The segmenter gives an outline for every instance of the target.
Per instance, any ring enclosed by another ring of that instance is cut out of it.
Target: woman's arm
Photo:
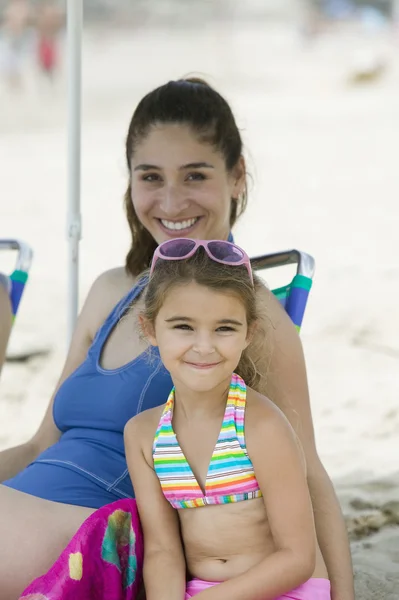
[[[284,413],[290,422],[299,438],[305,453],[307,468],[307,479],[312,500],[318,541],[327,567],[332,587],[332,600],[354,600],[354,587],[351,557],[347,534],[341,510],[330,479],[323,466],[317,453],[310,404],[305,362],[300,338],[290,319],[272,293],[266,289],[260,293],[260,300],[268,317],[265,323],[266,332],[263,358],[257,363],[265,378],[262,392],[271,399]]]
[[[63,369],[40,426],[31,439],[22,444],[5,450],[0,453],[0,482],[10,479],[22,470],[42,452],[59,440],[60,432],[54,423],[53,414],[53,405],[55,396],[60,386],[78,367],[85,359],[88,350],[97,331],[113,307],[123,295],[131,285],[122,269],[115,269],[106,272],[99,276],[93,284],[84,304],[75,328],[66,360]]]
[[[272,600],[294,589],[308,580],[314,572],[316,559],[316,538],[312,506],[307,483],[303,457],[293,430],[284,416],[271,402],[264,398],[254,398],[254,402],[247,406],[246,415],[246,441],[248,450],[264,500],[269,524],[275,548],[274,552],[248,571],[223,583],[208,589],[198,595],[198,600],[261,600]]]
[[[183,600],[185,595],[186,579],[186,566],[180,534],[179,522],[177,513],[164,498],[159,481],[153,467],[151,451],[154,434],[156,429],[148,418],[149,410],[128,421],[124,433],[126,457],[134,489],[139,514],[144,536],[144,562],[143,573],[146,596],[146,600]]]

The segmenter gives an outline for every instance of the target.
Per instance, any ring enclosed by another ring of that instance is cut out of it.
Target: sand
[[[83,127],[82,140],[82,201],[83,235],[81,246],[80,296],[82,301],[92,281],[103,270],[122,263],[129,239],[121,205],[126,181],[123,146],[130,114],[142,94],[162,81],[194,71],[208,77],[231,101],[244,135],[251,178],[250,208],[237,229],[236,240],[253,255],[294,247],[310,252],[317,260],[317,271],[302,334],[307,361],[315,426],[320,455],[337,488],[351,536],[358,600],[396,600],[399,596],[399,374],[399,321],[397,315],[399,276],[396,242],[399,220],[399,180],[398,176],[399,78],[398,42],[387,34],[376,34],[365,40],[356,29],[327,34],[311,43],[304,42],[293,27],[276,24],[235,22],[218,31],[208,25],[201,33],[194,23],[190,31],[157,28],[86,31],[84,43]],[[40,79],[28,62],[24,94],[17,94],[0,87],[0,204],[0,237],[16,236],[30,242],[35,252],[31,276],[11,340],[10,356],[27,349],[48,352],[25,362],[7,362],[2,375],[0,391],[0,444],[2,448],[24,441],[36,430],[60,372],[66,349],[67,258],[66,229],[67,170],[66,165],[66,93],[65,72],[53,86]],[[356,82],[351,77],[352,59],[367,44],[388,62],[377,78]]]

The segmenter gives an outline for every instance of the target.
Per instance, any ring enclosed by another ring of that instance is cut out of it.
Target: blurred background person
[[[19,89],[22,85],[22,73],[24,60],[26,56],[29,29],[32,21],[32,14],[30,2],[26,0],[10,0],[4,9],[2,17],[0,46],[1,48],[1,63],[3,74],[7,83],[12,89]]]
[[[37,60],[40,72],[51,79],[55,76],[60,64],[60,54],[59,39],[61,30],[64,24],[64,16],[59,3],[51,0],[44,0],[38,3],[35,13],[35,19],[37,35]]]

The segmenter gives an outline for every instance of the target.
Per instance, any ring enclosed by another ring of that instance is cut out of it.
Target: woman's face
[[[132,200],[138,219],[154,238],[158,244],[175,237],[188,237],[200,239],[227,239],[230,228],[231,198],[237,198],[245,189],[245,167],[243,158],[229,174],[226,168],[224,156],[210,145],[199,140],[189,127],[183,125],[159,124],[151,129],[149,133],[137,146],[131,160],[131,180]]]

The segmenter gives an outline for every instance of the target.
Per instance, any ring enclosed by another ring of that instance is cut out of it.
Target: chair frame
[[[294,249],[269,254],[261,255],[251,258],[251,264],[254,271],[263,270],[284,266],[292,264],[296,265],[296,273],[293,279],[288,285],[272,290],[274,294],[279,300],[292,320],[298,332],[300,331],[305,310],[315,271],[315,260],[311,255],[302,251]]]

